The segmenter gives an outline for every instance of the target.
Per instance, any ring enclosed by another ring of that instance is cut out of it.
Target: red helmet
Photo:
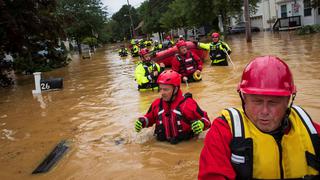
[[[181,41],[178,41],[176,45],[178,49],[183,46],[187,46],[187,43],[183,40],[179,40]]]
[[[292,75],[288,66],[288,65],[279,58],[274,56],[261,56],[263,57],[258,57],[252,60],[246,67],[243,72],[241,81],[238,87],[238,91],[247,94],[269,95],[278,96],[289,96],[296,93],[296,88],[294,84]]]
[[[167,35],[166,40],[171,40],[171,38],[172,37],[168,36]]]
[[[143,56],[149,53],[149,50],[146,48],[144,48],[140,50],[139,53],[140,56]]]
[[[157,80],[157,83],[160,84],[169,84],[175,86],[180,86],[181,82],[181,75],[175,71],[171,70],[166,70],[160,74]]]
[[[214,38],[219,38],[220,37],[219,33],[213,32],[215,33],[212,33],[211,37]]]

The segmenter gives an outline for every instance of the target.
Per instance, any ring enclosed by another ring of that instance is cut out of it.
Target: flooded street
[[[136,59],[119,57],[115,47],[110,45],[97,50],[92,59],[80,59],[75,55],[69,66],[42,74],[44,78],[55,77],[64,77],[64,87],[62,91],[45,92],[38,96],[33,96],[31,92],[34,87],[34,81],[33,76],[19,77],[17,83],[13,89],[0,89],[0,179],[137,179],[196,179],[198,171],[198,161],[205,134],[196,139],[176,145],[156,141],[153,136],[153,128],[144,129],[139,133],[134,132],[134,121],[147,111],[152,101],[159,96],[157,92],[138,92],[134,77],[134,71]],[[285,60],[291,68],[298,91],[295,104],[300,105],[305,109],[315,121],[320,122],[320,34],[298,36],[291,32],[272,33],[268,32],[253,33],[253,43],[247,44],[244,35],[230,36],[226,40],[233,51],[231,57],[236,67],[211,67],[209,60],[205,61],[203,73],[203,82],[189,84],[189,88],[182,84],[183,92],[190,91],[201,107],[208,112],[209,117],[212,121],[223,108],[239,106],[240,102],[236,89],[243,69],[251,58],[262,55],[275,55]],[[31,174],[57,143],[64,139],[70,142],[70,151],[58,163],[56,167],[47,173],[36,175]]]

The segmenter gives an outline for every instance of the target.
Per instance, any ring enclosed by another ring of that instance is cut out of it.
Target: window
[[[304,16],[311,16],[312,15],[312,11],[311,2],[310,0],[304,0]]]
[[[287,17],[287,6],[285,5],[281,5],[281,15],[282,19],[283,17]]]

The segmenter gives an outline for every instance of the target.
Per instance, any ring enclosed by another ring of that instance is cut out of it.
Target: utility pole
[[[131,7],[129,3],[129,0],[127,0],[127,3],[129,7],[129,18],[130,16],[131,26],[130,24],[132,31],[131,38],[133,39],[135,35],[134,27],[132,18],[131,13]]]
[[[251,25],[249,13],[249,7],[248,0],[244,0],[244,14],[245,18],[246,32],[246,38],[247,42],[252,42],[251,33]]]

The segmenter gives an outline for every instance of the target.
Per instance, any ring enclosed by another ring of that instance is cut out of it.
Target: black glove
[[[150,53],[151,57],[156,57],[156,51],[153,51]]]

